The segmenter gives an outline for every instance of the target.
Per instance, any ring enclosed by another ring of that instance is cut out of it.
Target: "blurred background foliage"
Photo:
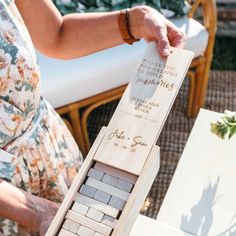
[[[162,9],[167,9],[167,14],[169,10],[169,15],[177,17],[185,15],[187,12],[189,7],[186,0],[181,0],[53,0],[60,12],[64,15],[69,13],[80,12],[108,11],[117,10],[134,6],[141,5],[147,5],[151,6],[160,11]],[[221,37],[217,36],[214,50],[212,68],[214,70],[236,70],[236,49],[235,38],[227,37]]]
[[[63,15],[66,14],[74,12],[88,12],[101,11],[99,12],[106,11],[119,10],[121,9],[128,8],[139,5],[147,5],[159,10],[164,9],[168,10],[172,13],[171,16],[181,16],[187,13],[188,7],[187,1],[183,0],[54,0],[54,2],[57,7]]]
[[[212,69],[215,70],[236,70],[236,47],[235,38],[231,37],[223,37],[217,36],[216,39],[213,56]]]

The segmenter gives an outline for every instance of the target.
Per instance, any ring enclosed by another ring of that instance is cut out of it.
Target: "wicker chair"
[[[202,22],[208,32],[208,42],[204,54],[194,59],[188,72],[188,76],[190,79],[190,84],[188,102],[187,115],[190,117],[196,117],[200,108],[204,105],[204,101],[207,89],[208,77],[212,59],[212,54],[214,45],[216,29],[216,11],[217,13],[215,0],[197,0],[192,2],[191,3],[192,7],[189,13],[188,17],[193,18],[196,13],[201,9],[203,22]],[[121,97],[127,85],[123,85],[114,89],[80,100],[80,101],[71,103],[62,107],[56,108],[57,112],[65,118],[66,117],[65,121],[76,140],[83,154],[86,155],[90,147],[90,143],[87,128],[87,120],[90,113],[97,107],[115,100]]]
[[[207,47],[205,51],[204,55],[197,58],[192,62],[190,72],[191,83],[190,88],[190,101],[187,113],[188,117],[196,117],[198,113],[200,108],[204,105],[207,88],[210,69],[213,55],[213,51],[215,39],[217,20],[217,12],[215,0],[196,0],[192,5],[191,11],[190,11],[188,16],[191,18],[193,17],[199,7],[202,6],[203,23],[209,34],[208,43]]]

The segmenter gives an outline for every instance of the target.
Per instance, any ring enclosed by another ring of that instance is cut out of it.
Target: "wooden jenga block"
[[[94,236],[95,232],[92,230],[84,226],[81,226],[78,232],[78,235],[81,236]]]
[[[112,196],[108,204],[111,206],[120,210],[124,210],[123,209],[125,205],[126,201],[123,200],[114,196]]]
[[[91,219],[96,221],[97,222],[101,222],[101,221],[104,216],[104,215],[103,213],[98,211],[98,210],[91,208],[90,208],[86,215],[87,217]]]
[[[102,182],[106,183],[113,186],[116,186],[118,182],[118,178],[114,176],[109,174],[105,174],[103,178],[102,177]]]
[[[97,180],[90,177],[89,177],[86,182],[86,186],[87,185],[95,189],[97,189],[104,192],[117,197],[121,199],[126,201],[129,197],[130,193],[128,193],[124,191],[112,186]]]
[[[85,184],[84,186],[83,184],[80,190],[80,194],[81,193],[86,196],[93,198],[97,190],[96,187],[90,186],[92,185]]]
[[[97,200],[106,204],[108,203],[111,197],[111,195],[101,191],[97,190],[95,194],[94,199]]]
[[[104,175],[104,173],[100,171],[93,168],[91,168],[88,173],[88,176],[98,180],[100,181],[103,177]]]
[[[67,219],[66,219],[62,227],[64,228],[62,229],[64,229],[71,232],[75,234],[77,233],[80,227],[80,226],[79,224]]]
[[[69,231],[62,228],[59,233],[58,236],[76,236],[76,234],[72,233]]]
[[[86,215],[87,211],[88,213],[89,208],[90,207],[88,207],[83,204],[77,203],[79,202],[74,202],[73,207],[72,205],[72,210],[82,215]]]
[[[81,224],[82,225],[88,227],[86,228],[94,229],[94,231],[101,233],[107,236],[111,234],[112,228],[105,226],[107,225],[102,224],[90,219],[89,218],[72,211],[73,210],[70,210],[67,212],[66,219],[69,219],[75,222],[80,222]]]
[[[75,200],[86,206],[96,209],[99,211],[103,212],[104,214],[109,215],[115,218],[118,216],[119,212],[119,210],[115,208],[98,201],[94,199],[90,198],[87,197],[81,194],[77,194]]]
[[[119,179],[116,186],[117,187],[122,190],[126,191],[127,192],[131,192],[132,188],[133,188],[133,184],[132,184],[127,181],[126,181]]]
[[[130,174],[126,172],[124,172],[118,169],[114,168],[110,166],[104,165],[98,162],[97,162],[94,167],[94,168],[103,172],[111,175],[116,177],[120,179],[122,179],[134,184],[136,182],[137,178],[137,176]]]
[[[117,222],[118,221],[114,218],[110,216],[106,215],[103,216],[105,217],[103,217],[101,222],[106,225],[112,228],[115,228],[115,226]]]

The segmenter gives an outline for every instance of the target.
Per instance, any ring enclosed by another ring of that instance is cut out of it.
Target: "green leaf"
[[[222,139],[224,139],[226,135],[228,132],[228,127],[226,126],[221,126],[219,132],[220,130],[219,134]]]
[[[228,136],[229,140],[235,133],[236,135],[236,125],[231,127],[230,126],[230,131]]]
[[[227,114],[228,115],[223,116],[221,120],[216,122],[217,123],[211,123],[211,132],[215,134],[222,139],[226,139],[225,138],[228,133],[228,139],[229,139],[234,135],[236,134],[236,116],[232,116]]]
[[[234,123],[234,117],[228,116],[224,116],[224,119],[229,123]]]

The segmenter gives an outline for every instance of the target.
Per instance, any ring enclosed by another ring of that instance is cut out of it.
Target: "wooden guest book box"
[[[155,43],[150,43],[142,60],[139,65],[120,102],[107,128],[104,127],[100,132],[84,162],[60,208],[47,232],[47,236],[57,235],[64,236],[73,236],[77,235],[86,236],[100,236],[104,235],[109,236],[126,236],[128,235],[145,199],[157,173],[159,168],[159,147],[155,145],[157,140],[189,66],[194,56],[192,52],[180,49],[173,49],[171,54],[166,59],[162,58],[158,55],[157,48]]]

